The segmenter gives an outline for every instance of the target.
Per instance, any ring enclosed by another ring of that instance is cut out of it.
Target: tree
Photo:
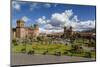
[[[14,45],[15,46],[19,45],[18,44],[16,40],[14,40],[16,39],[12,40],[12,42]]]
[[[85,56],[83,57],[90,58],[92,57],[91,52],[85,52]]]

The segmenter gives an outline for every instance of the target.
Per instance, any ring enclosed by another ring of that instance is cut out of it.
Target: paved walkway
[[[21,65],[34,64],[39,64],[52,63],[56,63],[69,62],[73,62],[78,61],[76,62],[81,61],[92,61],[96,59],[91,59],[87,58],[77,57],[65,56],[61,56],[47,55],[30,55],[18,53],[14,54],[12,54],[12,56],[11,61],[12,65]]]

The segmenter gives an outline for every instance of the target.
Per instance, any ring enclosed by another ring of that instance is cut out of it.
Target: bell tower
[[[23,20],[17,20],[16,24],[17,22],[16,31],[16,37],[19,38],[24,38],[26,35],[25,25],[24,27],[25,23]]]
[[[26,23],[22,20],[18,20],[17,23],[17,27],[21,27],[20,28],[24,27],[24,23]]]
[[[67,27],[65,25],[64,30],[65,35],[67,31]]]

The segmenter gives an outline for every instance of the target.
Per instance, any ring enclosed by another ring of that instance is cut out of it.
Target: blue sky
[[[50,29],[55,30],[57,27],[60,31],[61,30],[60,27],[65,26],[69,26],[67,25],[71,26],[70,25],[74,27],[75,25],[75,29],[79,30],[81,29],[80,26],[84,28],[85,28],[84,24],[85,25],[89,24],[87,25],[89,26],[85,26],[88,28],[95,28],[92,26],[95,26],[95,22],[96,18],[95,20],[96,7],[94,6],[85,6],[79,5],[63,4],[49,3],[31,2],[27,2],[13,1],[12,4],[12,26],[15,27],[16,25],[16,20],[21,19],[23,19],[25,22],[27,27],[28,26],[29,26],[36,23],[37,24],[39,24],[42,30],[52,30]],[[51,28],[46,28],[46,27],[50,27]],[[60,19],[61,17],[61,21]]]

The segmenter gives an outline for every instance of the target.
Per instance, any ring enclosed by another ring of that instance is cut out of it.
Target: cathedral
[[[16,27],[12,29],[12,39],[17,39],[15,38],[20,39],[22,39],[28,37],[26,38],[30,38],[37,37],[39,34],[39,26],[36,24],[35,23],[33,27],[25,27],[25,22],[22,20],[17,20],[16,24],[17,22],[17,26]]]
[[[64,32],[63,36],[66,38],[71,37],[73,34],[74,33],[72,29],[72,26],[70,26],[67,30],[67,27],[64,27]]]

